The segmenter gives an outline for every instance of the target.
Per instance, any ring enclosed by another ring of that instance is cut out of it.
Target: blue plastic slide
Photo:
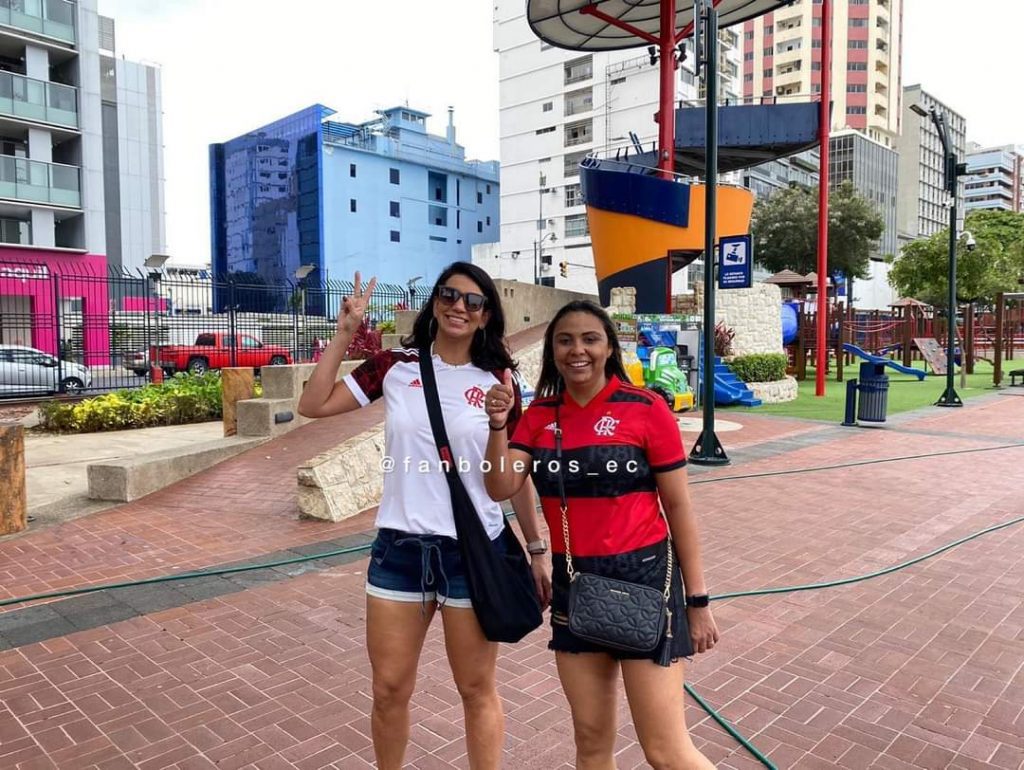
[[[887,358],[870,354],[859,347],[849,343],[843,343],[844,351],[876,364],[883,364],[901,373],[916,376],[919,380],[923,380],[926,375],[925,371],[920,369],[904,366]]]

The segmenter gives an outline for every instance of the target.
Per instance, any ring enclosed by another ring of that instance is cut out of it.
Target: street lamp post
[[[152,286],[152,300],[155,306],[155,351],[154,360],[150,361],[150,378],[152,383],[159,383],[163,381],[163,369],[160,354],[161,342],[160,337],[159,304],[160,300],[159,287],[162,269],[165,263],[170,259],[169,255],[157,254],[151,254],[144,262],[144,266],[147,270],[147,303],[151,300],[149,287]]]
[[[541,252],[543,242],[547,240],[556,241],[557,239],[556,233],[552,232],[546,234],[539,239],[535,239],[533,243],[534,249],[534,284],[541,284],[541,274],[542,270],[540,262],[542,257]]]
[[[298,267],[294,273],[293,276],[297,282],[299,294],[301,310],[303,317],[303,331],[305,332],[306,323],[305,322],[306,301],[305,292],[305,280],[310,273],[317,268],[315,265],[303,264]],[[294,350],[293,360],[297,362],[300,360],[300,350],[298,328],[298,316],[299,308],[293,307],[293,328]]]
[[[945,113],[939,111],[933,106],[927,112],[918,104],[911,104],[910,109],[922,117],[929,117],[935,126],[943,149],[945,188],[950,197],[948,273],[947,318],[947,366],[945,391],[935,405],[942,407],[962,407],[962,401],[954,388],[954,366],[956,321],[957,317],[956,300],[957,256],[957,178],[967,170],[963,164],[958,163],[955,148],[951,145]]]

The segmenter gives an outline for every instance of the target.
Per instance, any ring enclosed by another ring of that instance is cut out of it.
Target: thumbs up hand
[[[514,391],[511,370],[506,369],[503,373],[501,382],[491,387],[485,398],[485,410],[489,418],[490,427],[495,430],[499,430],[504,427],[507,422],[509,413],[514,404]]]

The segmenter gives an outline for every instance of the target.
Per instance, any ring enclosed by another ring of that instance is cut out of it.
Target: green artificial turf
[[[768,404],[756,407],[721,406],[718,410],[737,411],[838,422],[843,421],[846,395],[846,383],[836,382],[834,367],[826,379],[826,395],[815,397],[815,371],[808,366],[806,380],[798,383],[799,395],[796,400],[779,404]],[[891,415],[931,405],[938,401],[945,389],[946,377],[929,374],[921,381],[887,367],[885,371],[889,378],[887,413]],[[961,400],[997,392],[992,387],[992,366],[984,361],[976,361],[973,375],[968,375],[966,388],[961,386],[959,370],[955,373],[954,386]],[[1004,386],[1009,384],[1009,370],[1024,368],[1024,359],[1019,357],[1014,361],[1004,361],[1002,369]],[[844,366],[844,379],[858,377],[859,365]],[[915,362],[914,367],[923,367],[923,362]]]

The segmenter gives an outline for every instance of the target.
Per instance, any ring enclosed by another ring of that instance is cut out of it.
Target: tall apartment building
[[[56,248],[107,256],[110,264],[138,268],[151,253],[164,251],[163,190],[159,69],[101,55],[101,36],[106,50],[113,52],[113,21],[97,16],[95,0],[48,0],[29,3],[0,2],[0,240],[4,246],[32,247],[16,252],[19,258],[46,262],[46,249]]]
[[[80,333],[86,363],[107,363],[110,343],[106,320],[112,309],[124,309],[124,296],[109,296],[106,282],[61,281],[59,277],[105,276],[109,266],[139,269],[147,256],[165,251],[159,69],[101,55],[101,50],[113,53],[113,22],[98,16],[96,0],[1,0],[0,5],[0,342],[18,342],[56,353],[69,338]],[[52,321],[59,304],[61,325]]]
[[[832,4],[832,129],[857,129],[873,140],[892,148],[900,131],[902,0],[835,0]],[[797,97],[821,93],[821,0],[797,0],[785,8],[744,23],[743,40],[742,93],[745,99]]]
[[[945,190],[944,152],[937,129],[932,119],[914,112],[916,106],[928,113],[933,108],[939,113],[945,115],[948,141],[952,144],[959,162],[965,161],[966,121],[963,117],[917,85],[904,88],[903,111],[903,132],[896,144],[899,156],[898,235],[901,246],[918,238],[928,237],[949,227],[949,197]],[[958,194],[958,208],[962,212],[964,185],[961,179]]]
[[[254,273],[271,285],[286,285],[300,265],[312,265],[320,271],[319,278],[351,279],[355,271],[402,287],[415,277],[430,285],[445,266],[455,260],[470,261],[473,244],[498,240],[499,171],[497,161],[466,160],[465,149],[457,143],[451,110],[445,136],[430,135],[426,129],[427,113],[403,106],[379,111],[377,118],[360,124],[330,120],[335,111],[318,104],[210,148],[212,270],[219,279],[228,273]]]
[[[492,38],[499,57],[500,139],[502,193],[500,247],[479,250],[476,261],[494,276],[558,286],[597,294],[592,252],[579,179],[579,162],[590,153],[633,155],[631,132],[646,151],[657,141],[658,67],[643,48],[593,53],[567,51],[544,44],[529,29],[522,0],[496,0]],[[735,102],[738,98],[739,50],[738,27],[721,30],[720,58],[723,75],[719,97]],[[677,71],[676,100],[690,100],[701,97],[691,70],[694,53],[687,42],[687,62]],[[674,280],[675,291],[686,289],[686,270],[680,270]],[[562,277],[559,265],[567,262],[567,277]]]
[[[964,202],[966,211],[985,210],[998,210],[1021,212],[1024,205],[1024,152],[1014,144],[987,148],[972,142],[968,147],[966,158],[967,175],[964,179]]]

